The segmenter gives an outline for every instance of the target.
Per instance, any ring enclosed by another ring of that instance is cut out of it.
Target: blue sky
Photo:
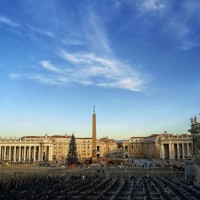
[[[170,133],[186,133],[190,126],[190,117],[199,114],[200,96],[200,11],[200,2],[195,0],[184,0],[180,1],[168,0],[100,0],[96,1],[82,0],[0,0],[0,7],[0,136],[17,137],[26,135],[63,134],[70,134],[74,132],[77,137],[91,137],[91,130],[93,105],[96,105],[97,123],[97,134],[98,138],[105,136],[116,139],[127,139],[133,136],[143,136],[166,131]]]

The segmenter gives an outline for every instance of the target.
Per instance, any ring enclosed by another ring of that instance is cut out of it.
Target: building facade
[[[69,144],[71,139],[71,135],[56,135],[50,136],[46,135],[41,137],[37,136],[28,136],[17,139],[11,139],[13,138],[7,139],[0,139],[0,162],[5,161],[17,162],[36,161],[61,161],[65,162],[69,149]],[[76,138],[77,152],[79,160],[91,158],[95,161],[99,158],[101,158],[108,154],[113,150],[117,149],[117,145],[113,139],[103,138],[98,140],[96,135],[96,120],[95,105],[94,108],[92,118],[92,137],[86,138]]]
[[[166,131],[162,134],[154,134],[147,137],[132,137],[128,140],[123,142],[123,151],[124,157],[141,158],[146,158],[165,159],[185,159],[186,155],[192,155],[193,153],[193,145],[192,136],[188,134],[179,134],[181,135],[168,134]]]
[[[155,158],[159,158],[159,150],[158,139],[158,135],[150,135],[152,136],[144,137],[132,137],[128,140],[123,142],[123,147],[124,157],[129,158],[127,157],[138,158],[149,158],[153,157]]]
[[[22,162],[31,161],[37,161],[52,160],[52,142],[49,137],[46,135],[43,137],[24,137],[17,139],[8,138],[10,139],[3,138],[5,139],[0,138],[0,161]]]
[[[5,161],[17,162],[38,161],[65,161],[68,154],[70,139],[71,141],[71,135],[58,135],[50,136],[46,135],[41,137],[35,136],[28,136],[17,139],[8,138],[10,139],[3,138],[5,139],[0,138],[0,162]],[[92,157],[92,138],[76,138],[77,152],[79,160],[90,158]],[[96,140],[96,150],[97,158],[103,158],[106,154],[111,152],[112,150],[117,149],[117,145],[114,140],[106,138],[101,138],[103,139]]]
[[[194,158],[196,163],[199,164],[200,164],[200,124],[197,120],[197,119],[196,115],[194,118],[191,118],[191,129],[187,131],[189,131],[191,133],[193,142],[193,147],[194,145],[193,152]]]

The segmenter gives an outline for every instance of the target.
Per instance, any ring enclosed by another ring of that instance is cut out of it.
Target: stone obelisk
[[[96,161],[97,157],[96,148],[96,118],[95,109],[95,105],[94,107],[92,119],[92,160],[95,161]]]

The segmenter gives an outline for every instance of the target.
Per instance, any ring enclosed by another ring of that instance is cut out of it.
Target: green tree
[[[77,150],[75,137],[74,134],[72,134],[70,143],[69,144],[69,149],[67,159],[67,164],[78,164]]]

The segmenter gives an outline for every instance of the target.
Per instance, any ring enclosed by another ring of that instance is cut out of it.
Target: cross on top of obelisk
[[[94,110],[93,111],[95,115],[95,104],[94,106]]]

